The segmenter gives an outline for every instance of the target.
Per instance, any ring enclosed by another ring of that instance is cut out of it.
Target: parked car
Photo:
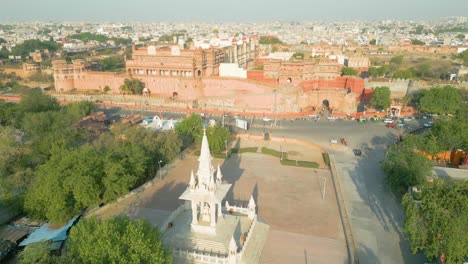
[[[387,118],[382,121],[386,124],[393,124],[394,122],[394,120]]]
[[[330,121],[333,121],[337,119],[337,118],[333,116],[330,116],[326,118]]]
[[[408,122],[412,121],[414,119],[411,117],[405,117],[404,119],[403,117],[403,121]]]
[[[422,125],[427,128],[429,127],[432,127],[432,123],[427,122]]]
[[[401,128],[407,127],[406,126],[406,124],[404,123],[399,123],[397,126]]]
[[[392,123],[388,123],[385,125],[389,128],[396,128],[398,127],[394,124]]]
[[[267,117],[265,117],[262,119],[264,122],[268,122],[272,120],[271,119]]]
[[[362,154],[362,153],[361,149],[353,149],[353,152],[355,156],[361,156]]]

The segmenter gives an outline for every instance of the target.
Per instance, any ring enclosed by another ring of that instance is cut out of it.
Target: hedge
[[[315,162],[305,161],[300,161],[284,159],[280,161],[282,165],[291,166],[303,167],[310,168],[318,168],[319,166],[319,164]]]
[[[330,166],[330,161],[329,154],[325,152],[326,153],[322,153],[323,158],[324,162],[327,166]]]

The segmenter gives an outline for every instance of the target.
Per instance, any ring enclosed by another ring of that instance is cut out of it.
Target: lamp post
[[[161,166],[162,160],[160,160],[158,161],[159,169],[160,180],[162,180],[162,173]]]
[[[325,196],[326,186],[327,179],[324,175],[324,177],[322,177],[323,182],[324,180],[323,189],[322,196],[322,200],[325,200]]]
[[[226,154],[226,160],[228,156],[227,142],[227,140],[225,140],[225,144]]]
[[[281,156],[280,160],[282,161],[283,159],[283,148],[284,147],[280,146]]]

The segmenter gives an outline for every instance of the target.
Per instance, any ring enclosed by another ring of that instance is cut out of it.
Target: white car
[[[413,120],[412,117],[405,117],[403,120],[403,121],[408,122],[412,121]]]
[[[424,123],[423,126],[427,128],[430,127],[432,127],[432,123],[426,122],[428,123]]]
[[[264,122],[268,122],[272,120],[271,119],[267,117],[265,117],[262,119]]]
[[[326,118],[330,121],[333,121],[337,119],[337,118],[333,116],[330,116]]]
[[[394,122],[394,120],[387,118],[382,121],[386,124],[393,124]]]

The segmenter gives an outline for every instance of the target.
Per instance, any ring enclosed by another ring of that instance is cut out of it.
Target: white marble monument
[[[216,225],[222,215],[222,202],[231,187],[231,184],[222,184],[222,174],[218,164],[217,172],[212,165],[212,157],[210,153],[208,142],[205,129],[204,132],[199,160],[199,167],[195,177],[192,170],[189,187],[187,189],[180,197],[180,199],[189,201],[191,202],[192,218],[191,228],[195,232],[214,234],[216,233]]]

